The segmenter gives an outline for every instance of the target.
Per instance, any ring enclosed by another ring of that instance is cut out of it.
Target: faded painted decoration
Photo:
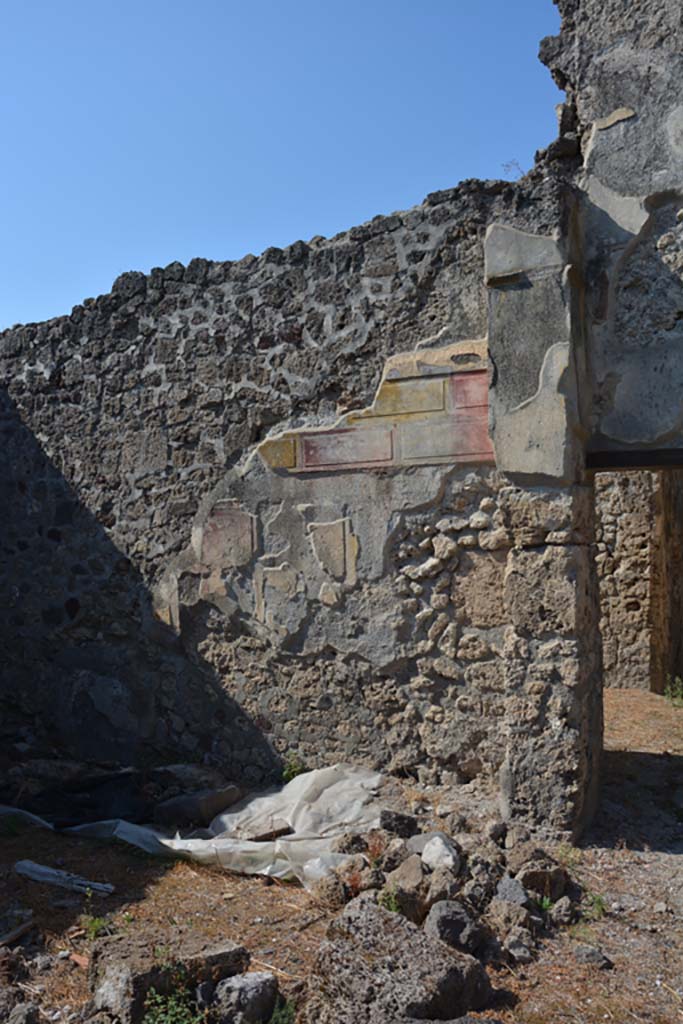
[[[270,468],[302,473],[359,468],[395,467],[447,462],[458,464],[464,462],[484,463],[493,461],[493,450],[488,431],[488,379],[485,342],[460,342],[442,349],[432,349],[389,360],[372,406],[367,409],[347,414],[331,429],[289,432],[261,443],[257,452]]]

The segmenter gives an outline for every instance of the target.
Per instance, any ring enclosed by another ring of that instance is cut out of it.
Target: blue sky
[[[515,177],[502,166],[513,160],[528,170],[535,150],[556,136],[554,106],[562,97],[536,56],[540,37],[558,31],[559,19],[551,0],[432,0],[418,4],[417,0],[250,0],[117,0],[26,0],[4,4],[0,37],[0,119],[3,147],[0,169],[0,327],[65,314],[81,299],[108,291],[118,273],[195,258],[232,259],[320,234],[328,236],[376,215],[413,206],[427,194],[469,177]]]

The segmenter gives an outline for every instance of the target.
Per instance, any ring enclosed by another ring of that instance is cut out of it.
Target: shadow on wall
[[[191,650],[184,650],[174,632],[153,617],[150,594],[134,565],[112,542],[103,523],[94,518],[24,424],[5,390],[0,392],[0,507],[3,515],[0,549],[0,765],[0,800],[18,801],[19,763],[58,756],[104,766],[129,765],[144,768],[181,761],[212,765],[235,781],[251,787],[274,780],[280,773],[280,763],[266,737],[221,687],[214,670]],[[100,480],[106,510],[107,479]]]

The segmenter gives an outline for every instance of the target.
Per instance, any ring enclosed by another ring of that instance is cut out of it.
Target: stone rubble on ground
[[[461,983],[445,1018],[435,1012],[431,991],[421,990],[418,1013],[416,992],[411,986],[422,970],[420,956],[433,957],[436,949],[449,950],[455,964],[462,964],[461,956],[473,957],[478,964],[524,965],[535,959],[541,938],[576,919],[581,893],[566,871],[547,851],[531,840],[528,831],[495,821],[483,824],[481,832],[466,832],[460,819],[461,830],[453,837],[443,832],[421,831],[418,819],[399,820],[383,812],[384,827],[364,835],[349,833],[335,841],[335,850],[349,853],[346,861],[314,886],[313,897],[336,910],[346,901],[349,905],[330,926],[327,943],[321,948],[309,984],[312,1001],[305,1020],[322,1022],[351,1019],[376,1024],[415,1019],[454,1019],[454,1015],[489,1004],[490,989]],[[597,955],[585,961],[599,967],[606,966]],[[360,1016],[345,1017],[353,1004]],[[375,966],[367,977],[369,962]]]

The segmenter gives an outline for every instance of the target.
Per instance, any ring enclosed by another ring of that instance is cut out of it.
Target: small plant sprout
[[[268,1023],[269,1024],[294,1024],[296,1013],[295,1005],[290,999],[276,1007]]]
[[[83,927],[89,940],[94,941],[104,935],[112,934],[113,927],[107,917],[85,914],[80,917],[81,926]]]
[[[384,908],[384,909],[393,913],[401,913],[400,907],[395,889],[387,886],[380,894],[378,898],[379,905]]]
[[[550,911],[553,905],[552,899],[549,896],[545,895],[540,897],[535,901],[537,906],[541,912],[546,913]]]
[[[290,753],[285,759],[282,774],[282,778],[285,783],[290,782],[299,775],[304,773],[309,770],[296,753]]]
[[[209,1019],[206,1011],[197,1008],[193,992],[185,970],[181,965],[170,965],[164,969],[169,971],[171,978],[171,991],[167,993],[160,993],[154,988],[150,989],[145,1000],[145,1014],[141,1024],[208,1024]]]
[[[664,695],[669,702],[676,708],[683,708],[683,679],[679,676],[672,677],[671,675],[667,675],[667,683],[664,691]]]
[[[607,906],[605,898],[602,895],[588,891],[585,895],[585,901],[586,907],[582,912],[582,916],[587,920],[597,921],[604,917],[607,911]]]

